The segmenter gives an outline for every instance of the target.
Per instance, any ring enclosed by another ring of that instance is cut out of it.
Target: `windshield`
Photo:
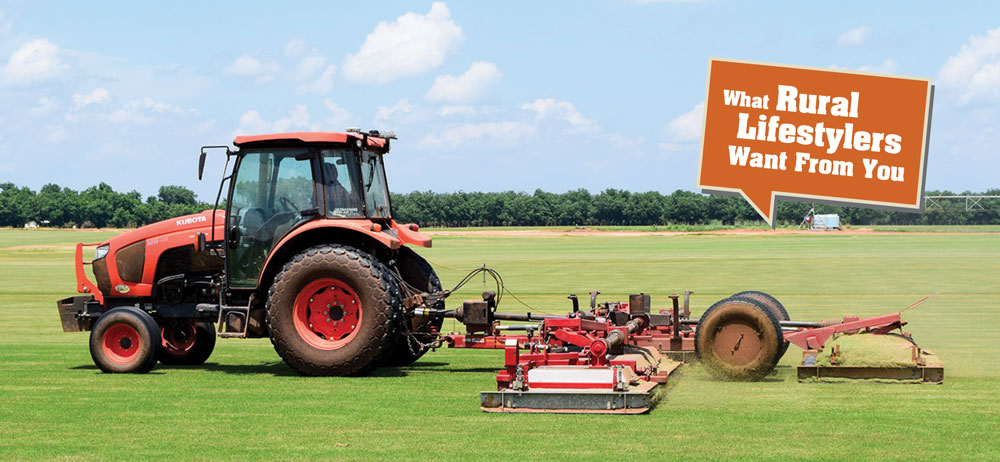
[[[365,193],[365,204],[368,215],[373,218],[390,218],[389,196],[386,184],[382,156],[383,155],[367,151],[363,153],[364,162],[361,167],[363,184]]]

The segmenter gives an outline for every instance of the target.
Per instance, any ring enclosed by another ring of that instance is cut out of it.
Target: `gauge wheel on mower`
[[[154,366],[157,359],[157,351],[161,342],[160,331],[154,319],[146,312],[133,307],[119,307],[105,312],[97,319],[91,331],[89,343],[91,355],[95,364],[105,373],[148,373]]]
[[[294,256],[276,275],[267,299],[267,319],[271,340],[277,352],[290,366],[307,375],[342,376],[362,373],[376,366],[376,362],[396,332],[396,318],[401,302],[398,286],[385,266],[366,252],[344,245],[323,245],[310,248]]]
[[[732,297],[747,297],[755,299],[764,304],[766,308],[772,312],[779,321],[790,321],[790,317],[783,304],[774,297],[764,292],[758,291],[745,291],[732,295]],[[783,341],[780,355],[776,358],[776,363],[782,357],[789,347],[790,342]]]
[[[406,334],[407,328],[421,341],[425,343],[430,340],[425,334],[433,330],[440,332],[443,322],[443,317],[412,316],[408,319],[401,319],[402,323],[410,322],[401,328],[394,345],[386,353],[382,362],[388,366],[406,366],[414,362],[426,353],[428,349],[413,342]],[[419,291],[436,292],[442,289],[441,282],[429,262],[414,251],[407,247],[400,247],[396,262],[396,268],[404,281]]]
[[[695,340],[696,354],[702,363],[716,377],[727,380],[753,381],[762,379],[771,371],[780,355],[783,337],[780,325],[772,312],[758,300],[747,297],[731,297],[716,302],[702,315],[696,330]]]
[[[177,323],[167,324],[161,328],[161,347],[159,351],[159,361],[166,365],[199,365],[204,363],[213,352],[216,341],[216,333],[214,324],[207,322],[190,322],[182,321]]]

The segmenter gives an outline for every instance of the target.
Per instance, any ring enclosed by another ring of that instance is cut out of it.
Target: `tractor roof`
[[[276,145],[285,145],[289,143],[346,143],[350,141],[363,139],[363,135],[356,133],[326,132],[293,132],[289,133],[282,133],[246,136],[237,136],[234,141],[235,145],[241,147]],[[369,147],[380,148],[386,148],[388,144],[384,138],[369,136],[367,138]]]

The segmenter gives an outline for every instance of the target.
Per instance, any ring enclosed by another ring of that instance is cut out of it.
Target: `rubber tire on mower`
[[[90,353],[95,364],[105,373],[147,373],[155,366],[159,347],[161,342],[160,331],[154,319],[146,312],[134,307],[119,307],[110,310],[102,314],[93,325],[89,341]]]
[[[714,303],[700,318],[695,337],[696,355],[714,377],[726,380],[755,381],[764,378],[774,367],[780,355],[783,337],[780,325],[774,314],[758,300],[747,297],[730,297]],[[737,346],[746,346],[745,354],[736,357]],[[747,339],[746,334],[753,334],[754,338]],[[723,353],[732,348],[730,355]],[[741,334],[735,341],[732,337]]]
[[[159,361],[165,365],[201,365],[209,358],[213,351],[216,343],[216,332],[214,324],[209,322],[182,322],[171,325],[167,325],[160,329],[162,340],[158,355]],[[192,336],[190,345],[185,339]],[[181,328],[188,332],[179,331]],[[185,337],[178,337],[178,335],[185,335]]]
[[[755,299],[761,302],[776,316],[779,321],[790,321],[790,317],[783,304],[774,297],[767,293],[759,291],[744,291],[732,295],[731,297],[747,297]],[[791,342],[784,341],[782,345],[781,353],[776,360],[776,363],[786,352]]]
[[[418,290],[429,292],[436,292],[442,289],[441,282],[429,262],[414,251],[407,247],[400,247],[396,263],[396,268],[403,280]],[[400,328],[400,335],[397,336],[395,344],[385,355],[382,361],[383,365],[399,367],[410,365],[425,354],[429,349],[415,345],[411,345],[411,341],[405,334],[404,330]],[[414,333],[428,333],[433,329],[440,332],[443,322],[443,317],[412,316],[409,320],[409,330]],[[405,318],[399,322],[408,322]]]
[[[293,368],[306,375],[341,376],[359,374],[374,368],[384,349],[396,333],[396,318],[401,302],[398,286],[385,266],[366,252],[344,245],[322,245],[307,249],[289,260],[275,277],[267,298],[267,320],[271,340],[277,353]],[[357,323],[346,327],[353,320]]]

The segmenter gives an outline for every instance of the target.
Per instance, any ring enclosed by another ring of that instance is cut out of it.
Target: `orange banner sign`
[[[708,193],[741,194],[774,227],[774,198],[791,198],[864,207],[919,211],[922,207],[923,187],[933,88],[929,79],[880,75],[866,73],[727,60],[712,58],[709,63],[703,138],[697,187]]]

